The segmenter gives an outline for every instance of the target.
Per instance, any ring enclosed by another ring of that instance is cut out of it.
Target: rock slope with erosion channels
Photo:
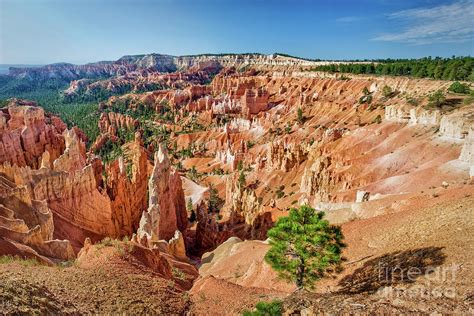
[[[68,128],[60,118],[46,112],[33,101],[10,99],[0,113],[0,255],[18,256],[27,260],[1,257],[0,309],[5,312],[74,313],[102,313],[125,312],[150,313],[237,314],[263,300],[282,299],[285,312],[376,312],[397,313],[468,312],[472,306],[472,245],[474,180],[474,106],[462,96],[448,94],[444,106],[430,107],[427,96],[437,90],[446,90],[450,82],[419,79],[357,76],[341,78],[329,74],[298,71],[306,61],[290,60],[275,56],[176,57],[156,55],[125,57],[117,62],[82,66],[58,65],[35,70],[13,70],[13,75],[51,78],[61,69],[75,75],[67,92],[79,97],[99,87],[116,94],[98,104],[100,136],[87,147],[84,133],[76,127]],[[288,208],[304,203],[325,211],[330,222],[341,224],[347,243],[345,270],[335,279],[320,281],[314,293],[293,294],[293,285],[284,283],[262,259],[269,247],[265,233],[279,217],[287,214]],[[456,276],[449,281],[424,274],[407,283],[403,278],[379,279],[379,264],[406,269],[449,271]],[[82,81],[97,70],[111,78],[94,81]],[[121,86],[132,86],[133,93],[122,92]],[[385,94],[384,87],[390,87],[392,94]]]

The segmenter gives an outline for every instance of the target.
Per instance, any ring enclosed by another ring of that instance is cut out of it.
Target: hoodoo
[[[474,58],[459,56],[472,54],[473,1],[439,1],[387,4],[333,3],[277,1],[273,3],[220,2],[216,7],[202,1],[185,4],[172,1],[121,1],[112,7],[99,0],[86,5],[80,1],[14,1],[4,0],[0,12],[2,22],[0,64],[0,80],[0,314],[305,315],[334,314],[472,314],[473,290],[474,198]],[[304,58],[281,53],[231,53],[184,55],[149,53],[110,60],[102,53],[167,48],[176,51],[229,48],[252,47],[259,51],[293,51],[308,57],[314,52],[329,60]],[[81,64],[13,65],[13,63],[48,60],[108,60]],[[413,55],[436,56],[442,53],[448,57],[409,58]],[[382,54],[390,59],[357,59]]]

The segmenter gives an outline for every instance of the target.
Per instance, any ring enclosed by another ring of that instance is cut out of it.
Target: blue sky
[[[266,0],[237,1],[225,0],[0,0],[0,64],[40,64],[58,62],[84,63],[102,60],[115,60],[126,54],[161,53],[176,55],[206,53],[241,52],[256,52],[267,53],[280,52],[311,58],[334,59],[391,58],[410,58],[426,56],[474,55],[474,0],[455,0],[451,1],[425,0],[398,1],[394,0],[320,0]]]

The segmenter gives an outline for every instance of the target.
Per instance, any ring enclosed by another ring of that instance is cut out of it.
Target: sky
[[[232,53],[255,52],[267,54],[278,52],[309,58],[336,59],[415,58],[427,56],[474,56],[474,0],[312,0],[140,0],[0,0],[0,64],[43,64],[59,62],[67,62],[79,64],[104,60],[115,60],[124,55],[154,53],[181,55],[208,53]]]

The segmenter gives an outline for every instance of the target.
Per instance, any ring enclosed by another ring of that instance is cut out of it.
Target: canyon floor
[[[277,55],[171,57],[156,55],[131,56],[111,63],[97,63],[80,66],[60,64],[32,69],[17,69],[10,74],[8,87],[18,84],[12,93],[1,92],[0,122],[0,312],[7,314],[88,314],[237,315],[254,308],[258,302],[281,301],[284,315],[343,314],[393,314],[472,313],[474,309],[473,259],[474,199],[474,99],[467,94],[452,93],[450,81],[370,75],[344,75],[310,70],[317,63]],[[296,291],[293,284],[283,281],[263,258],[270,247],[266,232],[293,207],[305,204],[324,212],[330,223],[340,225],[345,238],[343,272],[317,282],[314,291]],[[50,82],[51,78],[63,80],[60,88],[33,88],[29,80]],[[446,100],[433,106],[432,95],[441,91]]]

